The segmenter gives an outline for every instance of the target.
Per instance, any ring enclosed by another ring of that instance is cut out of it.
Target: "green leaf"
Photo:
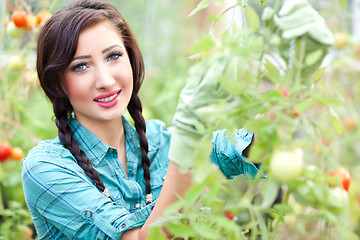
[[[342,124],[340,119],[336,112],[332,109],[330,109],[330,112],[331,122],[336,132],[340,135],[342,134]]]
[[[195,232],[191,226],[186,225],[182,225],[168,224],[166,227],[174,236],[188,238],[186,237],[190,237],[196,234],[195,233]]]
[[[321,58],[323,54],[323,50],[322,49],[318,49],[318,50],[312,52],[306,56],[305,60],[305,64],[308,65],[312,65],[317,62]]]
[[[212,226],[208,224],[202,223],[199,222],[194,225],[194,229],[200,236],[205,238],[208,239],[214,239],[216,240],[221,239],[222,236],[221,235],[218,231],[217,229]]]
[[[215,46],[215,42],[211,37],[207,36],[205,36],[200,40],[189,47],[189,51],[193,52],[197,52],[208,51],[214,48]]]
[[[313,92],[312,94],[311,94],[313,98],[322,104],[326,106],[333,105],[342,105],[343,103],[343,101],[341,99],[331,96],[323,94]]]
[[[248,27],[253,28],[251,29],[257,30],[260,26],[260,18],[256,11],[251,7],[251,6],[248,5],[244,6],[245,16],[246,14],[247,23]]]
[[[204,184],[199,184],[194,186],[187,192],[185,197],[186,203],[186,205],[191,207],[198,199],[202,194],[204,191]]]
[[[205,8],[209,5],[209,0],[201,0],[197,6],[189,15],[189,17],[195,14],[201,10]]]
[[[277,180],[271,179],[267,179],[262,186],[260,191],[264,197],[263,198],[261,205],[261,206],[265,208],[269,208],[272,205],[276,198],[277,197],[280,185]]]
[[[306,229],[302,221],[296,221],[296,225],[297,229],[299,232],[300,233],[304,235],[307,233]]]
[[[281,79],[281,75],[280,75],[278,70],[271,62],[267,60],[265,64],[265,68],[267,69],[268,73],[268,77],[271,82],[275,83],[275,84],[280,82],[282,78]]]
[[[238,79],[232,79],[228,77],[224,76],[220,76],[218,79],[222,87],[230,94],[234,96],[239,95],[246,91],[248,85],[244,82],[240,82],[242,81]]]
[[[166,240],[168,239],[165,234],[166,233],[164,233],[159,229],[161,228],[155,227],[151,227],[150,230],[149,234],[147,238],[149,239]]]
[[[324,70],[325,72],[326,67],[323,67],[321,68],[315,73],[313,77],[313,81],[314,83],[318,82],[321,78],[323,74]]]
[[[305,100],[300,102],[296,104],[296,110],[300,112],[303,112],[309,109],[310,109],[315,106],[317,102],[311,99],[307,99]]]

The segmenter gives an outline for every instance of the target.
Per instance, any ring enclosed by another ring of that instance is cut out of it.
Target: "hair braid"
[[[148,143],[146,135],[146,124],[142,114],[142,105],[140,99],[134,91],[128,105],[128,110],[131,116],[134,120],[134,124],[139,137],[140,143],[141,157],[141,161],[144,172],[144,177],[146,189],[146,194],[150,194],[151,192],[150,177],[150,172],[149,168],[150,164],[150,160],[148,156]]]
[[[100,191],[100,192],[104,192],[105,186],[98,172],[92,167],[92,163],[87,157],[85,153],[80,149],[79,144],[72,136],[72,132],[67,122],[67,118],[61,117],[55,120],[56,125],[58,128],[58,135],[60,140],[63,144],[65,148],[66,148],[70,151],[77,161],[78,165],[83,169],[88,177],[90,177],[96,186]],[[111,201],[112,200],[110,196]]]

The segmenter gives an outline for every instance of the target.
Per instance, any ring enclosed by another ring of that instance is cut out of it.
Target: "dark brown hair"
[[[68,119],[73,110],[73,108],[61,87],[60,76],[69,65],[74,57],[77,47],[79,35],[83,30],[103,21],[108,21],[112,23],[121,35],[129,57],[133,73],[133,92],[128,106],[128,110],[135,123],[135,127],[140,139],[141,158],[146,188],[146,195],[151,193],[149,166],[150,162],[148,155],[148,144],[145,132],[146,128],[145,121],[142,115],[142,105],[138,96],[138,92],[144,77],[144,67],[142,55],[137,44],[133,34],[128,25],[117,9],[109,3],[93,0],[77,0],[65,6],[59,11],[53,15],[45,25],[39,35],[37,51],[37,70],[41,86],[52,103],[55,116],[55,122],[58,129],[58,135],[60,140],[63,144],[73,155],[76,159],[79,165],[93,181],[98,189],[102,192],[106,189],[100,177],[99,173],[93,168],[91,162],[80,148],[78,142],[73,138],[71,129],[68,124]]]

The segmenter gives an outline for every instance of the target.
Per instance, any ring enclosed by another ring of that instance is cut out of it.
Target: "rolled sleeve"
[[[57,152],[51,152],[35,151],[29,154],[32,155],[23,161],[23,170],[22,174],[25,196],[27,204],[32,215],[39,239],[63,239],[59,234],[62,234],[71,239],[119,239],[125,231],[142,226],[150,214],[152,206],[156,203],[156,201],[131,213],[123,206],[111,200],[103,195],[94,185],[90,179],[81,172],[82,170],[74,161],[71,157],[68,158],[60,157]]]
[[[232,143],[226,134],[226,130],[221,130],[214,132],[212,140],[213,146],[212,152],[210,156],[212,162],[216,164],[224,175],[229,179],[231,179],[243,173],[245,177],[252,176],[250,177],[255,177],[259,170],[256,165],[248,161],[246,157],[242,153],[245,148],[249,146],[251,142],[253,137],[253,133],[248,131],[244,128],[234,131],[234,143]]]

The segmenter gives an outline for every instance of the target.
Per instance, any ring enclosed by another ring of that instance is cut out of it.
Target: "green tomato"
[[[8,64],[8,69],[12,71],[16,71],[16,72],[20,71],[25,68],[26,64],[26,62],[25,58],[20,55],[14,55],[10,57]]]
[[[330,188],[327,193],[327,200],[326,204],[331,207],[335,209],[340,211],[349,206],[349,202],[348,193],[343,189],[339,187],[334,187],[336,188]]]
[[[24,29],[22,28],[16,27],[16,26],[11,20],[7,25],[6,29],[6,33],[11,37],[14,38],[19,38],[23,35],[24,31]]]
[[[302,149],[298,148],[290,151],[275,151],[272,156],[270,161],[269,172],[272,177],[282,183],[287,183],[299,176],[301,174],[303,162],[303,154]]]

